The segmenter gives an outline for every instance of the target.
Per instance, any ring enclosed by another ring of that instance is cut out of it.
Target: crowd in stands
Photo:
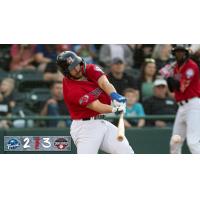
[[[127,108],[125,116],[137,116],[142,117],[146,115],[174,115],[178,109],[173,97],[173,93],[169,92],[166,82],[158,75],[158,70],[168,64],[172,63],[174,59],[171,53],[171,49],[176,44],[105,44],[101,45],[85,44],[15,44],[12,45],[0,44],[0,116],[22,116],[33,115],[54,116],[67,115],[69,114],[64,104],[62,93],[62,75],[58,70],[56,63],[56,58],[59,53],[63,51],[70,50],[75,52],[80,56],[84,58],[87,63],[94,63],[100,65],[107,74],[108,78],[120,94],[124,95],[127,99]],[[150,120],[146,121],[143,119],[132,119],[130,118],[124,121],[126,128],[133,127],[155,126],[160,127],[172,126],[173,121]],[[49,121],[44,121],[29,123],[29,126],[60,127],[69,127],[71,122],[70,120],[65,121],[51,120]],[[193,45],[187,45],[190,49],[192,58],[200,65],[200,45],[195,44]],[[0,120],[0,128],[19,127],[18,121],[12,122],[8,120]]]

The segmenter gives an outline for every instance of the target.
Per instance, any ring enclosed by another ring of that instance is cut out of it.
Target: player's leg
[[[172,135],[170,141],[170,153],[173,154],[181,154],[182,147],[186,137],[186,124],[185,122],[186,114],[183,108],[181,107],[179,107],[176,117],[173,129]]]
[[[188,105],[187,118],[187,143],[191,153],[198,154],[200,154],[200,100],[197,100],[197,102],[194,102],[194,105]]]
[[[70,133],[75,144],[77,148],[77,153],[80,154],[94,154],[98,153],[98,151],[104,136],[104,134],[106,130],[105,126],[97,120],[90,120],[86,121],[73,121],[72,126],[71,124],[71,129]]]
[[[126,138],[121,142],[117,140],[117,127],[110,123],[110,122],[103,120],[103,121],[105,124],[105,126],[107,129],[105,134],[101,145],[100,148],[102,150],[105,152],[115,154],[133,154],[134,152],[132,148],[129,144],[128,140]]]

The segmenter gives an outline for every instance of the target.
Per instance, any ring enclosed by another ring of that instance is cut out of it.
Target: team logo
[[[67,60],[67,62],[69,65],[74,61],[72,57],[68,57]]]
[[[81,97],[79,101],[80,105],[86,104],[88,102],[89,98],[89,96],[87,95],[83,95],[85,96]]]
[[[34,139],[35,143],[34,141],[34,146],[35,150],[38,150],[40,146],[40,137],[38,136],[37,135]]]
[[[186,76],[188,79],[192,77],[194,74],[194,73],[193,69],[188,69],[186,72]]]
[[[66,148],[66,146],[67,148],[69,144],[68,141],[64,138],[59,138],[55,140],[54,145],[55,146],[60,150],[62,150]]]
[[[16,139],[11,139],[10,141],[9,139],[7,146],[8,150],[13,150],[19,147],[20,146],[20,142]]]

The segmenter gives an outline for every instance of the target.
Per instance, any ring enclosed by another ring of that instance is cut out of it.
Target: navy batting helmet
[[[78,56],[73,52],[69,51],[65,51],[61,53],[57,56],[57,65],[58,65],[61,72],[64,76],[65,76],[69,75],[69,71],[70,71],[74,68],[79,64],[84,63],[84,62],[83,58],[82,58]]]
[[[179,46],[174,47],[172,50],[172,55],[175,56],[175,52],[180,51],[184,51],[186,54],[186,56],[189,56],[189,49],[183,46],[177,45]]]

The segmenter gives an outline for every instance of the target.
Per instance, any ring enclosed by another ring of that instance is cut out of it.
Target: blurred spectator
[[[33,64],[35,59],[34,56],[35,49],[35,45],[31,44],[12,44],[10,52],[11,56],[10,71],[14,71],[26,69],[34,70],[35,68],[35,66]]]
[[[190,47],[190,49],[192,52],[193,53],[194,53],[200,50],[200,44],[192,44]]]
[[[136,44],[134,47],[134,68],[136,69],[140,69],[142,67],[142,63],[143,64],[145,59],[147,58],[151,58],[152,56],[152,54],[154,46],[153,44]]]
[[[15,81],[11,78],[6,78],[2,80],[0,87],[1,102],[3,102],[9,105],[9,107],[13,108],[15,106],[14,95]]]
[[[154,83],[154,95],[148,99],[144,101],[144,103],[145,113],[148,115],[174,115],[176,114],[177,106],[174,100],[168,97],[167,96],[167,82],[163,79],[156,79]],[[155,121],[153,121],[149,122],[149,125],[154,125],[161,128],[164,127],[168,126],[172,126],[173,122],[174,121],[168,120],[170,121],[157,120]]]
[[[57,44],[56,46],[57,52],[58,54],[64,51],[71,51],[72,49],[72,45],[70,44]]]
[[[35,54],[35,58],[37,63],[39,64],[38,69],[41,71],[45,71],[46,65],[51,62],[56,62],[57,52],[57,50],[56,45],[50,44],[38,44],[36,47]]]
[[[54,82],[50,88],[52,97],[49,99],[47,101],[42,110],[40,114],[44,116],[46,115],[51,116],[56,116],[69,115],[69,113],[66,108],[63,98],[62,89],[63,91],[62,82]],[[67,120],[66,122],[62,120],[58,121],[59,120],[49,120],[47,124],[49,128],[50,127],[65,127],[70,125],[70,120]]]
[[[147,98],[153,95],[153,83],[156,77],[157,72],[156,67],[155,60],[151,58],[146,58],[141,69],[140,79],[139,77],[138,82],[138,86],[140,93],[140,101],[142,102]]]
[[[198,64],[199,67],[200,65],[200,44],[192,44],[190,48],[191,58],[193,60]]]
[[[171,44],[157,44],[154,49],[153,56],[152,56],[156,61],[156,65],[158,70],[165,66],[166,64],[170,64],[173,60],[171,56],[171,52],[172,46]]]
[[[96,51],[97,51],[94,45],[90,44],[76,44],[78,45],[74,45],[73,49],[77,54],[78,55],[81,57],[83,57],[86,62],[90,64],[92,63],[96,63],[97,55],[96,56]]]
[[[11,54],[10,53],[11,44],[0,44],[0,70],[3,71],[1,70],[9,71],[10,69]]]
[[[139,98],[139,93],[138,91],[131,88],[127,88],[124,92],[124,96],[126,97],[127,101],[127,106],[125,116],[131,117],[135,117],[136,116],[141,117],[145,116],[144,110],[142,104],[141,104],[138,102]],[[126,119],[128,120],[124,120],[125,123],[125,127],[128,128],[133,127],[131,126],[136,126],[140,128],[144,126],[145,124],[145,120],[143,119],[138,119],[140,120],[134,119]]]
[[[6,78],[2,80],[0,87],[0,115],[3,116],[7,116],[11,115],[12,109],[15,107],[14,92],[15,83],[13,79],[9,78]],[[11,125],[9,121],[3,120],[1,121],[0,122],[0,128],[7,128]]]
[[[99,60],[104,67],[105,64],[105,67],[110,65],[111,64],[113,59],[117,57],[123,60],[126,67],[132,67],[133,65],[133,56],[132,52],[128,46],[129,45],[123,44],[103,44],[100,49],[99,56]]]
[[[137,89],[137,84],[133,77],[129,75],[124,72],[125,70],[125,66],[123,60],[120,58],[114,58],[112,62],[111,68],[110,69],[110,73],[108,74],[108,78],[109,80],[114,86],[119,94],[123,94],[123,93],[126,88],[130,88]]]
[[[52,62],[51,62],[49,63],[48,63],[44,72],[44,76],[43,77],[45,81],[62,81],[63,77],[63,76],[59,71],[57,66],[56,63]]]

